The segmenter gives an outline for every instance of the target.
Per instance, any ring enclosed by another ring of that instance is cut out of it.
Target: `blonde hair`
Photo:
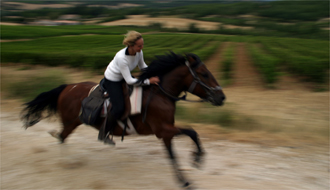
[[[130,46],[136,45],[135,44],[135,43],[137,40],[142,38],[142,37],[141,33],[140,33],[136,31],[128,31],[128,32],[125,36],[124,40],[123,41],[123,45]]]

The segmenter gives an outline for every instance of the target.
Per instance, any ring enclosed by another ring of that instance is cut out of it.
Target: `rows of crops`
[[[293,74],[304,77],[306,80],[320,83],[324,82],[327,78],[329,67],[329,46],[328,42],[322,41],[308,40],[286,39],[269,39],[261,41],[262,46],[268,54],[267,56],[272,57],[273,64],[276,64],[277,68],[281,67],[283,69]]]
[[[117,51],[125,47],[122,45],[123,35],[89,35],[87,36],[76,36],[56,37],[40,38],[28,41],[7,42],[2,44],[2,49],[1,58],[2,62],[16,62],[32,64],[42,64],[51,66],[62,65],[68,65],[74,67],[86,67],[94,69],[101,69],[107,66]],[[190,52],[195,53],[200,56],[203,61],[214,52],[219,44],[217,39],[213,36],[181,35],[159,34],[157,35],[144,35],[145,45],[144,52],[144,56],[146,63],[151,62],[155,55],[164,54],[170,50],[176,53],[186,53]]]
[[[279,73],[284,71],[303,77],[307,80],[313,82],[322,83],[326,81],[329,69],[329,46],[327,41],[315,40],[307,40],[288,38],[279,38],[232,36],[189,34],[161,33],[163,34],[144,34],[145,45],[144,50],[144,57],[147,64],[153,60],[155,55],[166,54],[169,50],[178,53],[195,53],[204,61],[217,50],[220,45],[225,41],[234,42],[243,42],[247,44],[247,49],[254,63],[264,78],[265,83],[275,83],[278,79]],[[113,27],[112,29],[96,26],[77,26],[72,28],[63,27],[55,28],[41,27],[33,28],[45,32],[49,37],[45,37],[37,33],[33,33],[32,40],[28,41],[5,42],[1,44],[1,60],[3,63],[7,62],[37,64],[50,65],[48,66],[67,65],[74,67],[84,67],[94,69],[104,69],[114,56],[117,51],[124,47],[122,44],[123,36],[127,28]],[[222,68],[224,74],[223,78],[229,79],[232,71],[236,54],[236,47],[231,44],[223,52]],[[21,26],[17,28],[19,32],[15,34],[12,27],[6,28],[2,28],[2,39],[9,39],[8,35],[11,31],[14,39],[18,39],[24,33]],[[103,31],[103,35],[77,35],[80,34],[88,34],[92,31]],[[74,30],[76,36],[63,36],[64,32],[70,30]],[[26,27],[26,33],[30,33],[31,27]],[[47,30],[54,30],[48,33]]]
[[[266,52],[255,44],[249,44],[248,49],[254,63],[259,70],[262,75],[265,82],[269,84],[275,83],[277,81],[278,71],[278,65],[279,59],[278,59],[272,55],[267,54]]]
[[[140,32],[148,32],[153,30],[148,29],[141,27],[142,28],[134,27],[108,26],[92,25],[58,26],[54,27],[36,26],[17,26],[1,25],[1,39],[31,39],[45,37],[51,37],[69,35],[97,34],[100,35],[117,35],[126,33],[129,30],[137,30]]]
[[[327,41],[315,40],[307,40],[288,38],[278,38],[256,37],[239,37],[228,36],[224,37],[221,37],[221,41],[240,42],[246,42],[246,49],[256,67],[264,80],[265,84],[274,84],[279,80],[279,76],[285,73],[289,73],[294,76],[296,76],[305,81],[319,83],[326,83],[329,79],[329,45]],[[234,62],[232,58],[236,53],[236,48],[233,49],[231,42],[228,47],[222,51],[223,59],[220,64],[222,65],[221,70],[223,74],[222,79],[229,79],[233,68]]]
[[[258,39],[249,39],[248,49],[254,63],[262,75],[266,83],[271,84],[277,82],[281,73],[286,72],[310,82],[322,83],[327,82],[329,69],[329,46],[327,41],[307,40],[283,38],[260,38]]]

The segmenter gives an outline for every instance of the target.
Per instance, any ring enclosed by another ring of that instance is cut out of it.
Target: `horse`
[[[201,101],[209,102],[215,106],[219,106],[223,105],[226,98],[221,87],[206,66],[197,55],[190,53],[182,55],[171,52],[170,54],[160,55],[156,57],[142,73],[138,78],[140,82],[153,76],[159,76],[161,82],[157,85],[143,86],[142,105],[142,109],[141,114],[128,116],[136,131],[140,135],[147,135],[154,134],[157,138],[162,139],[167,151],[176,175],[176,177],[181,185],[189,188],[190,184],[179,169],[171,143],[174,136],[181,135],[186,135],[190,137],[196,146],[196,150],[193,154],[193,166],[199,168],[204,156],[204,151],[201,145],[197,132],[193,129],[181,128],[175,126],[175,118],[176,102],[181,99],[185,98],[179,97],[182,92],[189,92],[201,98]],[[34,125],[44,118],[57,113],[62,121],[63,128],[61,132],[54,135],[62,143],[82,123],[78,118],[81,107],[81,103],[85,97],[87,97],[90,91],[98,83],[90,82],[82,82],[73,84],[65,84],[47,92],[41,93],[33,100],[25,104],[25,108],[21,111],[21,119],[26,129]],[[117,136],[129,134],[118,125],[113,128],[113,135]],[[93,127],[99,130],[103,121],[91,127]]]

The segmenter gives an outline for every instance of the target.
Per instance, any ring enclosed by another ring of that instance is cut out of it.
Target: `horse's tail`
[[[65,84],[47,92],[44,92],[40,94],[33,100],[24,104],[26,106],[22,111],[20,116],[25,128],[27,129],[29,127],[34,125],[44,118],[43,113],[44,111],[48,111],[48,115],[44,117],[49,117],[57,112],[57,104],[58,98],[61,93],[65,88],[67,85]]]

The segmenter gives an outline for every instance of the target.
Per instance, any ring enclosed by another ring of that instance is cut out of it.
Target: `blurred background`
[[[290,147],[290,152],[297,149],[325,156],[315,161],[322,172],[314,174],[319,176],[312,178],[300,178],[289,183],[298,184],[304,180],[304,185],[315,184],[306,189],[327,189],[326,178],[330,177],[327,158],[329,152],[329,1],[282,1],[278,0],[252,1],[223,1],[219,0],[201,1],[162,0],[126,1],[99,0],[91,1],[54,1],[2,0],[1,5],[1,113],[19,113],[21,104],[32,99],[40,93],[54,88],[61,84],[88,81],[99,82],[103,77],[103,72],[118,50],[123,48],[122,41],[125,33],[130,30],[136,30],[143,34],[145,45],[143,50],[145,61],[148,65],[158,55],[164,54],[171,50],[177,53],[191,52],[197,54],[204,62],[223,88],[227,98],[225,105],[221,107],[214,107],[206,103],[194,103],[178,102],[176,116],[177,124],[193,126],[200,136],[215,142],[225,141],[254,144],[271,147]],[[187,99],[199,99],[191,94]],[[279,189],[285,189],[283,184]]]

